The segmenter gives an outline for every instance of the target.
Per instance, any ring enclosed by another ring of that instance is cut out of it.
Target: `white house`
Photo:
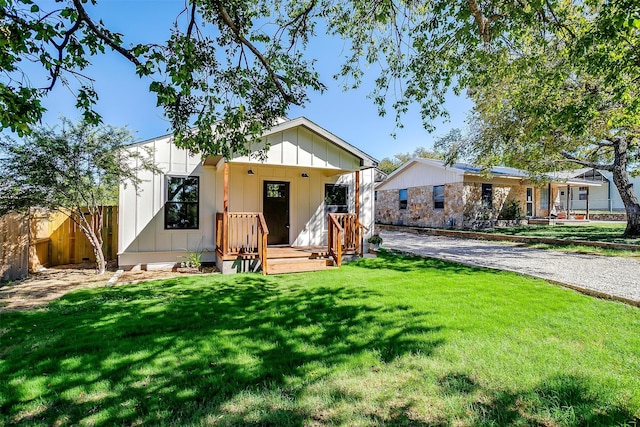
[[[264,273],[319,269],[329,264],[340,265],[343,255],[361,253],[367,237],[373,233],[374,217],[374,185],[376,160],[308,119],[303,117],[279,123],[263,135],[262,144],[253,148],[256,153],[266,142],[270,145],[266,159],[258,160],[253,156],[231,158],[191,156],[186,150],[174,146],[170,135],[141,142],[129,148],[152,147],[155,163],[164,173],[141,172],[142,184],[138,194],[131,185],[120,187],[118,260],[120,266],[172,267],[188,253],[202,252],[202,262],[214,262],[224,272],[262,269]],[[299,258],[303,259],[295,269],[279,258]]]
[[[593,187],[589,189],[589,206],[591,210],[615,212],[624,212],[625,208],[619,193],[613,180],[612,172],[587,168],[583,168],[569,171],[561,172],[562,176],[600,183],[600,187]],[[572,210],[585,210],[587,204],[586,187],[581,188],[576,188],[571,191],[570,197]],[[630,177],[630,181],[636,193],[640,187],[640,175],[634,177]]]

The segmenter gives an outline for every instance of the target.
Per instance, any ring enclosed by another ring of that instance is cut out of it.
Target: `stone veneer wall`
[[[399,209],[399,189],[377,191],[376,208],[376,222],[384,224],[403,225],[425,227],[442,227],[454,225],[461,226],[462,220],[463,183],[445,184],[445,200],[443,209],[435,209],[433,199],[433,186],[427,186],[407,188],[408,198],[407,209]]]
[[[590,214],[589,217],[590,220],[611,221],[626,221],[627,217],[626,213],[605,213],[603,214],[598,213],[594,214]]]
[[[518,200],[523,216],[526,212],[526,191],[527,185],[493,182],[493,209],[488,213],[482,208],[481,197],[482,181],[445,184],[445,209],[433,209],[433,186],[427,186],[407,188],[408,198],[407,209],[399,209],[399,189],[377,191],[376,208],[376,223],[384,224],[439,228],[452,226],[459,227],[480,228],[491,226],[508,200]]]
[[[482,207],[481,197],[482,181],[469,182],[465,182],[463,194],[464,199],[463,210],[463,219],[462,226],[466,228],[473,228],[473,229],[493,227],[507,201],[514,200],[518,201],[523,217],[526,212],[526,191],[527,185],[523,185],[514,183],[495,181],[491,182],[493,190],[492,210],[487,210]]]

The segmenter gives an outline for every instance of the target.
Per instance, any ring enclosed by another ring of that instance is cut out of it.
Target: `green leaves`
[[[34,206],[52,209],[78,210],[116,203],[112,198],[117,192],[118,185],[122,182],[130,182],[137,186],[140,179],[137,174],[141,170],[157,170],[146,158],[145,153],[125,149],[126,145],[132,142],[133,138],[127,130],[104,126],[98,127],[88,122],[72,123],[64,119],[60,128],[36,128],[20,142],[7,137],[0,138],[0,173],[3,177],[3,185],[18,190],[10,192],[0,191],[0,213],[15,210],[22,210]]]

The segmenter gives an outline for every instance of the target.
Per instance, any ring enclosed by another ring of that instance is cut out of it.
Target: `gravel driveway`
[[[382,248],[399,250],[430,257],[453,261],[470,265],[493,268],[521,273],[566,284],[573,287],[637,302],[640,302],[640,261],[631,258],[598,256],[528,248],[517,244],[413,234],[393,231],[384,231],[380,234],[384,241]]]

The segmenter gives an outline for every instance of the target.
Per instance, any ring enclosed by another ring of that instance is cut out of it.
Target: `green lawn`
[[[575,240],[596,241],[616,243],[633,244],[640,245],[640,238],[623,238],[622,235],[626,227],[626,223],[618,222],[604,223],[591,224],[587,223],[578,225],[548,225],[522,226],[507,228],[501,228],[493,230],[490,232],[501,234],[558,239],[565,240]]]
[[[556,426],[637,425],[640,421],[640,309],[584,296],[569,290],[514,274],[464,267],[450,263],[382,254],[379,258],[363,260],[333,271],[279,276],[242,275],[189,277],[75,292],[41,311],[0,313],[0,425],[267,425]]]

